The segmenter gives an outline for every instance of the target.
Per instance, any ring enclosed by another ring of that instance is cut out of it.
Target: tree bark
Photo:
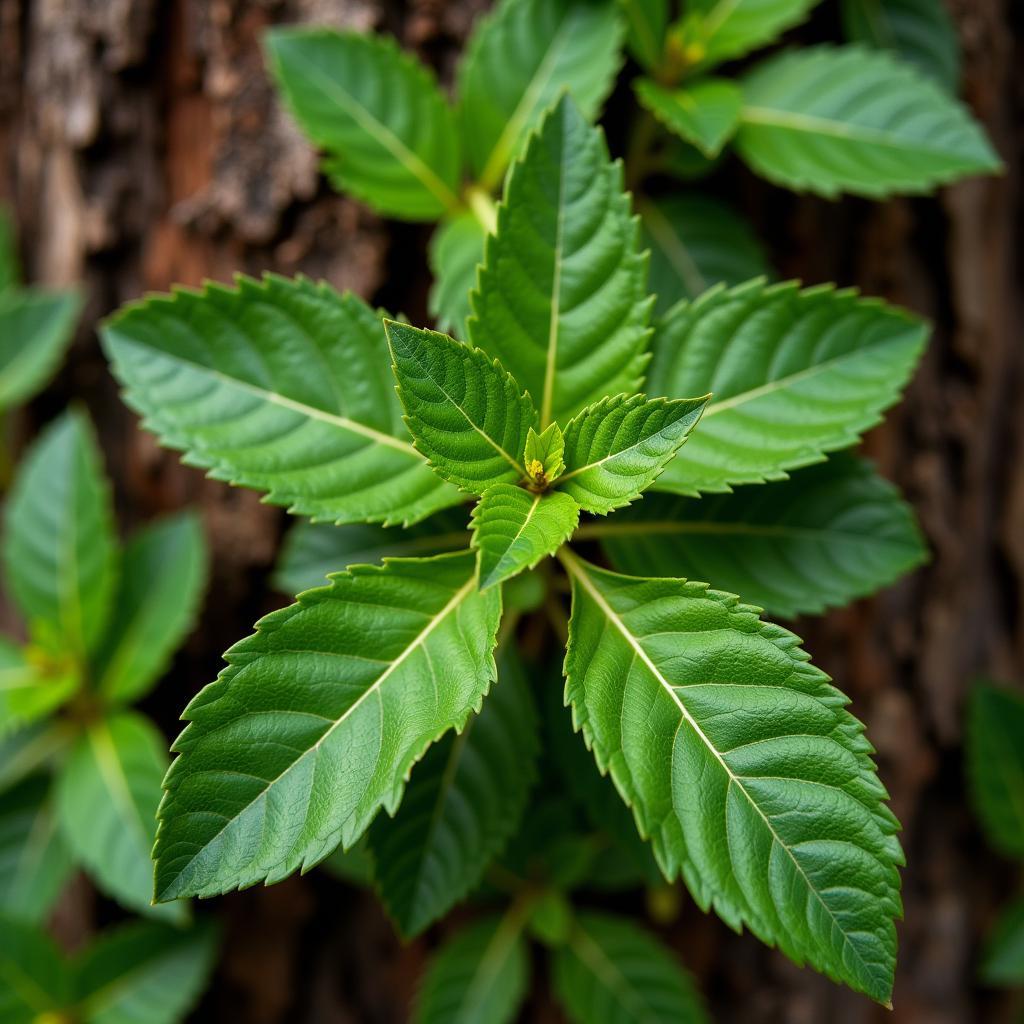
[[[1006,163],[1005,175],[961,183],[933,199],[827,203],[779,191],[730,166],[720,183],[760,228],[782,273],[812,282],[833,279],[908,306],[934,322],[934,339],[906,401],[868,439],[867,450],[914,501],[933,551],[931,565],[875,599],[797,627],[815,658],[848,694],[879,750],[880,769],[903,824],[908,861],[895,1017],[686,906],[663,934],[697,975],[717,1021],[954,1024],[1010,1020],[1014,999],[979,987],[975,979],[980,942],[1019,877],[986,848],[965,800],[962,763],[963,706],[973,678],[983,673],[1024,685],[1024,352],[1022,337],[1020,168],[1024,10],[1012,0],[954,0],[965,56],[964,97],[989,130]],[[272,21],[305,22],[390,30],[448,78],[481,0],[0,0],[0,198],[17,216],[25,268],[32,280],[53,286],[82,281],[88,300],[74,348],[55,383],[18,416],[18,436],[24,441],[70,400],[83,401],[98,424],[124,528],[184,504],[200,506],[215,556],[214,574],[200,627],[148,708],[172,735],[183,703],[219,671],[221,653],[279,600],[264,584],[287,519],[250,492],[206,480],[156,444],[120,402],[95,338],[95,322],[116,306],[147,291],[268,270],[321,277],[425,322],[425,228],[384,222],[323,184],[312,151],[280,109],[264,70],[259,35]],[[401,947],[372,898],[316,874],[217,901],[228,922],[224,955],[195,1021],[401,1022],[432,939]],[[524,1020],[559,1020],[540,984]],[[110,912],[80,894],[77,914],[91,928]],[[825,4],[808,35],[829,31],[834,14]]]

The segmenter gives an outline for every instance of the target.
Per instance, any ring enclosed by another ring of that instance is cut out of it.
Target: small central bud
[[[545,489],[548,483],[547,476],[545,472],[543,463],[537,459],[532,459],[526,462],[527,479],[527,484],[530,490],[537,491],[541,491]]]

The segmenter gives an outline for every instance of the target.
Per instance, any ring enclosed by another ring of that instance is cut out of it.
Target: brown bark
[[[964,800],[961,745],[964,702],[972,677],[984,672],[1024,683],[1024,431],[1020,203],[1022,10],[1013,0],[956,0],[954,6],[965,50],[965,94],[1007,162],[1006,175],[950,187],[938,200],[829,203],[789,196],[734,170],[726,180],[773,247],[781,271],[811,281],[832,278],[918,309],[935,323],[934,340],[906,402],[868,439],[868,449],[914,501],[933,549],[932,565],[878,598],[798,627],[817,660],[851,696],[879,751],[881,770],[907,831],[906,905],[894,1017],[688,908],[664,934],[698,975],[717,1021],[953,1024],[1009,1019],[1012,999],[981,989],[974,980],[979,943],[1015,879],[1012,869],[986,850]],[[89,298],[76,344],[56,383],[21,416],[26,437],[70,399],[84,401],[98,422],[125,527],[185,503],[201,506],[214,551],[215,571],[201,626],[149,708],[171,733],[183,702],[218,671],[221,652],[278,600],[263,588],[286,518],[250,493],[205,480],[141,432],[118,399],[94,336],[95,320],[140,292],[248,271],[305,272],[425,319],[423,276],[409,273],[422,262],[427,230],[385,223],[323,185],[310,149],[280,110],[264,72],[258,38],[272,20],[388,28],[447,74],[481,0],[407,0],[0,0],[0,196],[17,214],[27,272],[40,283],[83,282]],[[225,955],[195,1020],[251,1023],[401,1021],[429,942],[402,948],[370,898],[315,875],[218,901],[228,922]],[[539,993],[527,1019],[558,1020]],[[87,897],[79,912],[95,914]]]

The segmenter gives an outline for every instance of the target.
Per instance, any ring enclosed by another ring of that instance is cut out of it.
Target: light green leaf
[[[535,565],[543,558],[552,554],[570,537],[578,525],[579,505],[567,494],[558,492],[536,493],[508,484],[497,484],[485,491],[473,512],[473,546],[478,552],[479,587],[484,590],[502,582]]]
[[[531,427],[528,433],[524,454],[524,460],[529,479],[535,484],[544,486],[556,479],[564,469],[564,436],[558,424],[553,422],[539,434]]]
[[[1003,986],[1024,986],[1024,900],[1019,899],[1003,911],[998,919],[994,930],[986,945],[981,971],[982,978],[987,984]]]
[[[638,224],[623,188],[621,163],[610,161],[601,129],[590,127],[569,97],[563,97],[528,143],[524,157],[510,171],[504,202],[499,206],[497,234],[488,239],[477,291],[473,295],[469,332],[473,343],[497,358],[539,405],[541,428],[553,421],[563,422],[593,402],[609,394],[637,391],[647,361],[648,321],[651,305],[646,288],[646,257],[639,253]]]
[[[0,207],[0,291],[14,288],[20,280],[20,268],[13,219]]]
[[[755,281],[729,290],[714,289],[692,303],[682,302],[669,311],[659,325],[647,387],[650,393],[674,396],[713,392],[699,428],[657,482],[657,489],[687,494],[728,490],[731,485],[782,479],[788,470],[821,461],[824,454],[853,445],[860,434],[880,421],[882,412],[896,401],[921,355],[928,333],[926,325],[907,313],[875,299],[860,298],[855,291],[822,286],[801,291],[795,282],[773,285]]]
[[[612,564],[621,572],[643,576],[668,576],[707,579],[776,615],[791,617],[845,604],[890,584],[924,561],[928,555],[910,507],[900,498],[898,490],[875,473],[869,464],[840,453],[824,464],[799,471],[791,480],[757,487],[742,487],[732,494],[707,497],[698,502],[679,497],[650,493],[639,503],[581,536],[599,535]]]
[[[96,646],[108,621],[116,580],[117,551],[110,491],[101,469],[101,458],[90,424],[82,412],[66,412],[38,437],[19,468],[5,512],[4,562],[7,589],[36,634],[61,653],[79,657]]]
[[[598,402],[583,411],[569,423],[565,431],[565,470],[554,486],[573,497],[582,509],[603,515],[630,503],[652,485],[687,439],[707,406],[709,396],[680,400],[650,399],[643,395],[619,396]]]
[[[206,468],[212,477],[269,492],[266,500],[317,520],[410,523],[461,500],[457,491],[434,476],[412,444],[394,391],[381,319],[358,298],[300,278],[291,281],[269,274],[260,282],[239,276],[235,290],[209,283],[202,292],[180,289],[173,294],[130,305],[105,324],[102,335],[113,370],[126,389],[124,397],[165,444],[187,452],[186,462]]]
[[[71,992],[71,978],[69,968],[60,952],[47,935],[32,926],[9,919],[0,918],[0,1020],[7,1024],[47,1024],[64,1019],[55,1012],[67,1007]]]
[[[186,909],[184,905],[153,907],[150,903],[152,887],[152,866],[150,855],[156,831],[156,812],[161,794],[160,784],[167,765],[164,740],[149,721],[135,712],[123,712],[92,722],[61,767],[57,785],[57,809],[62,832],[77,859],[81,861],[101,889],[132,910],[181,921]]]
[[[868,44],[877,48],[890,50],[939,83],[948,93],[956,94],[960,78],[960,50],[957,32],[945,0],[842,0],[842,17],[844,32],[849,41]]]
[[[993,846],[1008,856],[1024,860],[1024,696],[1015,691],[985,683],[975,685],[970,698],[966,737],[967,767],[975,809]]]
[[[738,57],[773,41],[788,29],[804,21],[818,0],[688,0],[686,7],[688,16],[682,25],[682,49],[686,62],[692,66],[705,67]]]
[[[41,922],[50,912],[72,870],[71,854],[58,831],[50,794],[50,780],[44,775],[33,775],[0,795],[0,914],[32,924]]]
[[[74,327],[82,305],[76,292],[48,292],[32,289],[9,289],[4,291],[0,280],[0,410],[23,402],[33,396],[51,377],[73,336]]]
[[[388,557],[428,556],[469,547],[468,515],[461,508],[443,511],[407,529],[357,524],[342,526],[298,522],[288,531],[273,577],[273,584],[279,591],[291,595],[325,584],[328,575],[354,564],[374,564]]]
[[[143,528],[130,540],[123,553],[120,586],[97,674],[99,690],[107,701],[121,703],[135,700],[147,692],[166,670],[172,655],[194,624],[208,572],[208,554],[200,520],[193,513],[183,513]]]
[[[444,98],[431,72],[411,55],[402,52],[391,37],[338,32],[330,29],[292,27],[272,29],[266,37],[270,66],[290,110],[308,137],[326,153],[324,169],[336,187],[361,199],[382,214],[410,220],[434,220],[459,206],[460,148],[454,113]]]
[[[384,321],[400,398],[406,413],[405,418],[415,444],[437,474],[467,492],[479,494],[497,482],[519,482],[527,475],[522,460],[528,430],[537,419],[529,393],[524,395],[516,381],[481,350],[457,342],[445,335],[390,321]]]
[[[361,836],[381,806],[394,813],[410,769],[432,743],[453,726],[459,731],[472,711],[478,709],[494,675],[492,652],[501,608],[500,591],[477,592],[474,556],[468,552],[427,559],[394,559],[381,567],[355,566],[331,579],[331,585],[301,594],[297,603],[261,619],[255,634],[235,645],[225,656],[229,666],[187,706],[184,716],[190,723],[172,748],[181,753],[168,772],[156,846],[156,899],[221,893],[260,881],[275,882],[297,869],[316,865],[340,843],[347,849]]]
[[[639,102],[653,114],[664,126],[684,140],[693,144],[710,159],[716,157],[735,132],[739,123],[743,99],[742,90],[733,82],[723,78],[707,77],[681,88],[666,88],[649,79],[639,77],[633,85]]]
[[[443,222],[433,234],[429,249],[429,259],[433,280],[429,295],[429,312],[436,320],[437,330],[462,338],[467,337],[466,320],[471,311],[469,296],[477,281],[477,266],[483,262],[486,233],[478,218],[473,213],[463,213]]]
[[[47,766],[54,758],[63,754],[73,738],[73,732],[68,723],[57,719],[33,723],[8,736],[0,736],[0,791],[5,790],[37,771]]]
[[[660,863],[670,877],[680,871],[700,906],[713,908],[735,929],[744,924],[762,940],[883,1003],[890,999],[896,951],[894,917],[900,916],[898,823],[884,803],[886,792],[877,777],[861,724],[845,710],[846,700],[810,662],[792,633],[760,620],[756,610],[702,584],[676,580],[631,578],[597,569],[564,550],[560,556],[572,579],[573,607],[566,664],[568,701],[601,770],[610,770],[622,797],[633,807],[640,833],[650,836]]]
[[[585,913],[574,919],[567,944],[555,951],[553,965],[553,984],[555,995],[574,1024],[704,1024],[709,1021],[692,980],[671,954],[653,936],[626,920],[605,914]]]
[[[771,269],[763,247],[748,224],[728,206],[699,193],[681,193],[656,201],[644,200],[638,205],[646,243],[651,250],[650,287],[657,296],[656,311],[662,315],[681,298],[694,299],[716,284],[736,285],[759,276],[771,276]]]
[[[80,676],[74,666],[66,661],[59,660],[36,648],[23,648],[0,636],[0,736],[24,727],[48,714],[66,702],[80,686]]]
[[[417,935],[474,889],[493,859],[517,831],[535,775],[539,749],[536,713],[523,671],[511,650],[505,650],[498,658],[498,679],[479,714],[470,717],[460,735],[449,735],[432,747],[415,770],[394,820],[380,816],[368,832],[378,888],[387,911],[405,936]]]
[[[661,63],[665,47],[665,39],[669,13],[669,0],[618,0],[626,20],[627,28],[627,43],[631,53],[641,65],[649,70],[654,69]]]
[[[980,126],[961,104],[929,79],[885,53],[857,47],[820,46],[780,54],[761,63],[743,78],[744,106],[735,145],[741,156],[757,173],[780,185],[833,198],[842,192],[878,198],[898,193],[921,193],[966,176],[999,171],[1002,165]]]
[[[509,914],[505,918],[489,917],[472,924],[443,947],[430,964],[419,989],[412,1017],[414,1024],[512,1024],[527,993],[529,970],[528,950],[522,934],[524,923],[522,916]]]
[[[197,1001],[213,967],[217,946],[217,930],[203,924],[184,931],[150,922],[133,922],[101,934],[74,964],[76,1003],[76,1019],[85,1024],[175,1024],[183,1018]]]
[[[466,158],[482,189],[493,191],[501,182],[507,166],[519,153],[523,143],[547,109],[564,91],[571,92],[587,120],[594,118],[611,89],[621,61],[622,29],[613,0],[501,0],[492,13],[478,20],[458,73],[459,119]]]

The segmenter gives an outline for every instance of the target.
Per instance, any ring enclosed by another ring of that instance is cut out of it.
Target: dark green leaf
[[[1015,987],[1024,985],[1024,900],[1019,899],[1003,911],[998,920],[994,930],[986,945],[981,971],[982,978],[989,984]]]
[[[473,213],[462,213],[442,223],[432,236],[429,252],[429,259],[433,280],[429,297],[429,311],[436,320],[437,330],[461,338],[467,338],[466,321],[471,312],[469,296],[477,281],[477,266],[483,262],[486,233],[478,218]]]
[[[9,919],[0,918],[0,1020],[5,1024],[47,1024],[64,1019],[55,1011],[67,1008],[71,993],[71,977],[68,967],[61,954],[49,937],[34,927]]]
[[[661,62],[665,45],[665,38],[669,14],[669,0],[617,0],[625,16],[627,27],[627,41],[630,51],[639,63],[649,70],[657,67]]]

